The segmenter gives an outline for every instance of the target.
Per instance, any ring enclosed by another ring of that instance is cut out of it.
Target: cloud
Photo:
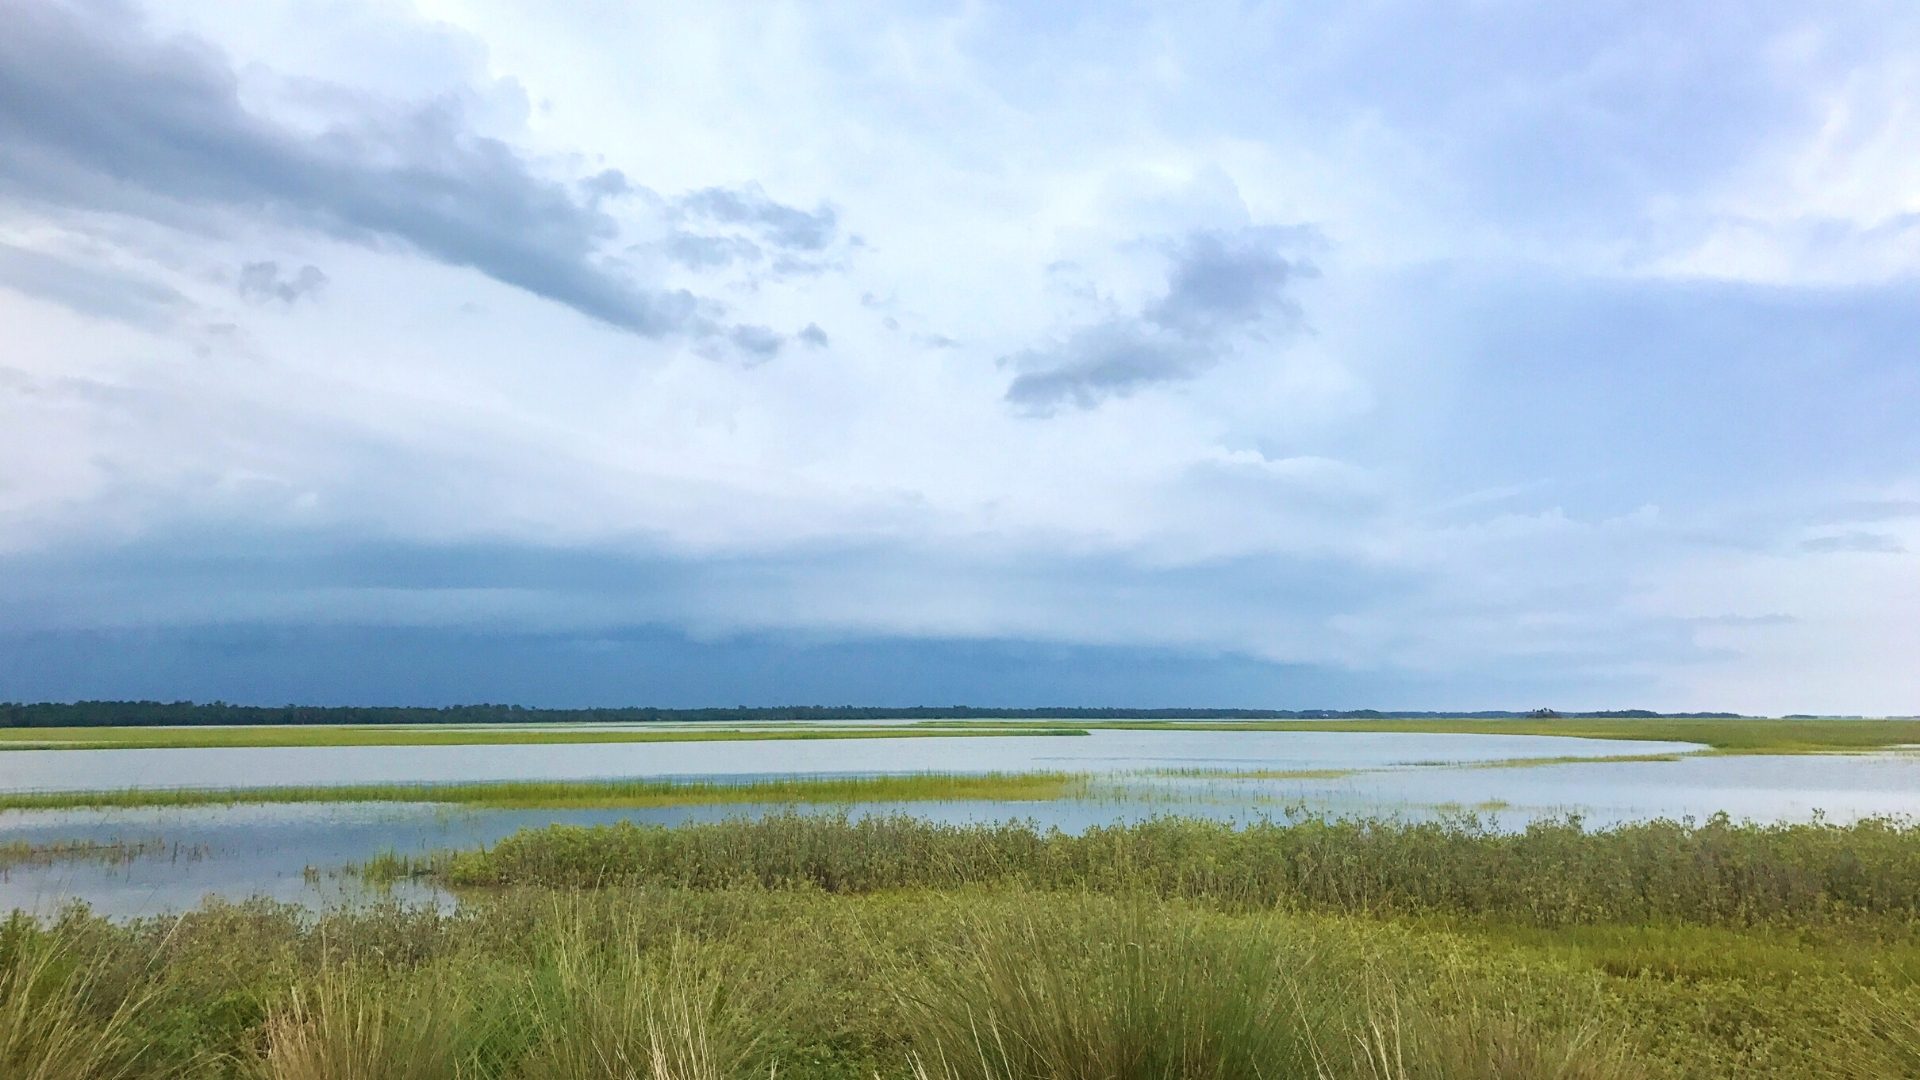
[[[797,251],[822,251],[833,241],[837,220],[835,212],[825,205],[810,213],[772,200],[756,184],[738,189],[712,187],[689,193],[676,200],[675,205],[686,216],[722,224],[745,226],[769,245]]]
[[[1836,536],[1821,537],[1807,540],[1799,544],[1799,550],[1809,553],[1828,553],[1849,552],[1872,553],[1903,553],[1907,550],[1897,536],[1856,531]]]
[[[815,323],[810,323],[798,333],[797,338],[811,347],[818,348],[825,348],[830,344],[829,335]]]
[[[1766,627],[1792,625],[1799,621],[1794,616],[1782,613],[1769,613],[1760,615],[1748,615],[1728,614],[1694,617],[1686,620],[1697,625],[1739,627]]]
[[[237,285],[237,289],[243,297],[262,302],[277,300],[289,305],[304,297],[313,297],[323,290],[329,278],[315,266],[307,265],[282,280],[279,265],[274,261],[250,262],[242,266]]]
[[[92,267],[51,254],[0,243],[0,284],[59,304],[83,314],[142,325],[162,325],[189,302],[171,287],[108,269]]]
[[[670,216],[679,223],[657,247],[669,259],[692,270],[719,269],[736,264],[766,264],[775,274],[818,273],[828,268],[828,262],[820,257],[837,239],[837,214],[824,204],[811,213],[773,200],[756,184],[738,188],[708,187],[673,199],[665,205]]]
[[[761,326],[742,325],[734,328],[729,335],[729,340],[739,349],[757,359],[769,359],[778,353],[785,343],[786,338],[767,327]]]
[[[1110,396],[1122,396],[1148,384],[1191,378],[1218,362],[1242,340],[1265,328],[1284,333],[1297,326],[1301,310],[1285,293],[1294,278],[1314,272],[1309,265],[1281,254],[1304,238],[1300,230],[1250,226],[1236,230],[1195,230],[1166,251],[1171,262],[1165,293],[1134,316],[1114,319],[1076,331],[1058,345],[1016,353],[1005,361],[1022,370],[1006,390],[1005,400],[1036,412],[1047,412],[1066,403],[1089,409]]]
[[[220,53],[193,38],[155,39],[129,10],[115,5],[76,10],[50,4],[4,0],[0,8],[0,190],[46,203],[154,215],[157,201],[267,214],[347,239],[398,239],[436,260],[469,268],[645,337],[703,327],[708,308],[687,291],[642,288],[600,257],[600,247],[618,234],[618,225],[597,203],[625,188],[623,178],[605,173],[588,181],[584,199],[562,184],[542,177],[507,144],[471,131],[456,99],[403,107],[364,106],[360,114],[310,136],[244,108],[233,68]],[[782,228],[812,235],[768,206],[741,204]]]

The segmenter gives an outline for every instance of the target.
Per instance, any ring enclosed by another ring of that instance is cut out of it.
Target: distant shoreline
[[[490,704],[443,706],[251,706],[220,702],[80,701],[76,702],[0,703],[0,728],[43,727],[99,727],[535,723],[663,723],[921,720],[1328,720],[1449,719],[1740,719],[1742,714],[1727,712],[1662,713],[1638,709],[1574,712],[1534,711],[1299,710],[1071,707],[1009,708],[979,707],[790,706],[686,708],[625,707],[556,709]]]

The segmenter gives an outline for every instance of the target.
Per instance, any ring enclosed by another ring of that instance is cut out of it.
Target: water
[[[1083,736],[989,736],[690,742],[428,746],[255,747],[178,749],[26,750],[0,752],[0,791],[405,783],[520,780],[558,781],[630,778],[747,780],[766,777],[1055,771],[1110,772],[1161,769],[1288,770],[1370,768],[1418,762],[1485,762],[1521,757],[1596,756],[1697,750],[1689,744],[1547,737],[1388,733],[1099,730]]]
[[[988,737],[721,743],[0,752],[0,787],[12,790],[131,786],[664,777],[747,779],[770,776],[1057,770],[1098,776],[1088,797],[1050,802],[952,802],[862,805],[855,812],[904,812],[949,823],[1022,819],[1070,830],[1169,813],[1242,821],[1302,808],[1335,814],[1422,817],[1470,810],[1509,828],[1542,817],[1578,814],[1595,826],[1657,817],[1702,818],[1719,811],[1756,821],[1849,820],[1871,815],[1920,816],[1920,755],[1692,757],[1675,761],[1583,762],[1522,767],[1486,767],[1509,759],[1640,754],[1692,749],[1668,744],[1528,737],[1383,733],[1102,731],[1085,737]],[[160,841],[163,851],[116,864],[77,860],[0,871],[0,910],[21,907],[44,914],[77,897],[110,915],[140,915],[191,907],[206,896],[265,897],[314,906],[365,899],[357,880],[338,870],[384,851],[412,854],[491,843],[521,828],[558,822],[592,824],[624,819],[668,824],[764,812],[770,808],[738,805],[633,810],[457,810],[430,804],[303,804],[0,813],[0,843],[90,840],[102,843]],[[1162,770],[1355,770],[1331,777],[1278,779],[1165,775]],[[445,902],[423,886],[401,897]]]

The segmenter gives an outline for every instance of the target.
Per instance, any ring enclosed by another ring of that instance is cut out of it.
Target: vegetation
[[[1222,822],[1174,818],[1067,833],[1018,824],[955,826],[904,816],[852,818],[790,815],[666,827],[629,823],[593,827],[557,826],[517,833],[488,850],[452,854],[419,869],[455,886],[526,885],[565,889],[617,886],[805,888],[844,894],[972,887],[1153,895],[1249,907],[1365,914],[1492,918],[1526,927],[1613,924],[1795,925],[1867,915],[1920,920],[1920,825],[1877,818],[1853,824],[1752,825],[1718,816],[1701,825],[1660,821],[1587,832],[1576,819],[1536,823],[1520,833],[1499,833],[1471,816],[1436,822],[1351,821],[1311,817],[1291,822],[1260,821],[1240,829]]]
[[[0,873],[18,866],[49,865],[56,862],[92,861],[113,865],[123,865],[139,859],[163,856],[197,858],[205,853],[202,848],[152,838],[138,841],[117,841],[70,840],[39,844],[18,840],[0,842]]]
[[[1085,728],[997,725],[952,729],[880,726],[853,728],[797,726],[762,728],[705,728],[671,727],[643,730],[612,728],[411,727],[370,725],[362,726],[23,728],[0,729],[0,751],[28,749],[147,749],[170,748],[570,744],[809,740],[1016,735],[1087,736]]]
[[[1069,797],[1085,789],[1085,777],[1059,773],[969,775],[939,774],[833,779],[792,779],[729,783],[634,780],[594,782],[494,782],[449,784],[316,786],[206,789],[126,789],[84,792],[0,792],[0,810],[221,805],[281,803],[421,802],[466,807],[572,809],[758,804],[840,804],[966,800],[1035,801]],[[0,843],[0,866],[4,865],[12,849]]]
[[[1911,1076],[1919,1058],[1920,944],[1907,921],[1859,917],[1786,929],[1690,926],[1544,929],[1491,920],[1440,920],[1317,914],[1151,896],[973,887],[844,895],[807,888],[612,888],[586,892],[510,889],[474,894],[455,912],[385,906],[313,916],[269,904],[209,905],[182,917],[112,924],[75,909],[45,925],[18,916],[0,928],[0,1075],[48,1080],[456,1080],[636,1080],[873,1080],[1160,1080],[1259,1077],[1274,1080],[1665,1080],[1669,1078],[1850,1078]]]
[[[545,721],[548,713],[523,709],[481,722],[468,719],[469,710],[447,710],[447,718],[426,723],[385,719],[352,724],[338,721],[372,710],[285,710],[291,717],[246,724],[235,718],[273,711],[222,706],[224,719],[195,721],[177,726],[132,726],[117,712],[86,713],[80,706],[0,706],[0,749],[178,748],[252,746],[443,745],[715,741],[1023,735],[1084,735],[1096,730],[1236,731],[1309,731],[1521,735],[1690,743],[1721,753],[1861,752],[1920,745],[1920,719],[1789,719],[1635,716],[1392,718],[1346,714],[1331,720],[1322,713],[1291,718],[1184,710],[1140,711],[1136,718],[1124,710],[1018,710],[970,719],[917,718],[908,714],[965,710],[814,710],[825,713],[874,712],[897,723],[837,727],[832,722],[736,718],[733,713],[778,713],[784,710],[715,710],[716,716],[758,726],[728,726],[720,722],[619,728],[578,722],[572,726],[524,726]],[[1069,727],[1032,714],[1083,713]],[[583,711],[587,720],[614,720],[627,710]],[[50,726],[48,721],[65,718],[69,726]],[[414,710],[389,710],[409,717]]]
[[[0,1077],[34,1080],[1494,1080],[1855,1080],[1920,1076],[1920,825],[1892,821],[1786,826],[1661,822],[1589,832],[1566,820],[1503,836],[1468,818],[1430,824],[1310,819],[1240,828],[1173,818],[1070,835],[1018,825],[965,827],[792,814],[703,825],[540,829],[414,867],[390,858],[367,875],[423,874],[460,889],[457,909],[378,904],[316,915],[291,906],[210,903],[186,915],[113,923],[75,907],[47,922],[17,914],[0,924]]]
[[[619,708],[545,709],[485,704],[444,707],[392,707],[240,706],[222,702],[82,701],[73,703],[0,703],[0,727],[56,727],[227,725],[304,725],[547,723],[695,723],[834,722],[888,720],[1042,720],[1374,718],[1388,715],[1370,709],[1351,712],[1312,710],[1053,708],[999,709],[960,706],[889,708],[844,706],[805,706],[675,709],[633,707]],[[1519,715],[1511,713],[1488,713],[1475,715]]]
[[[1181,729],[1252,730],[1270,729],[1327,731],[1539,735],[1619,740],[1671,741],[1701,744],[1723,753],[1767,753],[1854,752],[1920,746],[1920,719],[1771,719],[1573,718],[1534,720],[1420,719],[1218,725],[1181,724]]]

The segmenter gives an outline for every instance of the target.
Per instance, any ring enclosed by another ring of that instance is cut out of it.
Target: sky
[[[1397,0],[1357,3],[509,3],[504,0],[0,0],[0,701],[135,698],[326,704],[728,705],[808,703],[1920,713],[1920,7],[1896,2]]]

